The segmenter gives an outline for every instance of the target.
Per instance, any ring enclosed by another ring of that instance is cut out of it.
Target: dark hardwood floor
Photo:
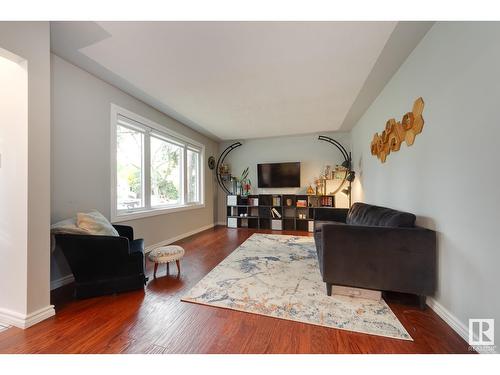
[[[26,330],[12,328],[0,333],[0,353],[468,353],[468,345],[440,318],[430,309],[420,311],[416,304],[398,296],[393,300],[388,300],[389,305],[413,338],[413,342],[362,334],[218,308],[182,302],[180,298],[205,275],[252,234],[256,232],[274,232],[242,229],[238,230],[217,227],[177,242],[186,249],[186,254],[181,263],[181,277],[177,278],[176,267],[170,267],[171,276],[165,277],[165,266],[159,267],[157,280],[152,280],[152,264],[148,263],[148,272],[151,279],[144,292],[140,291],[76,301],[71,298],[71,285],[55,290],[52,296],[57,312],[55,316]],[[285,234],[305,234],[296,232],[275,232]]]

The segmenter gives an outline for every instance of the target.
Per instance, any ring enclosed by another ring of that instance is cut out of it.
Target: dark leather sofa
[[[120,236],[119,237],[90,235],[68,234],[55,234],[55,246],[60,248],[68,262],[75,279],[75,297],[84,298],[138,289],[143,289],[147,279],[145,275],[144,239],[134,239],[133,228],[128,226],[114,225]]]
[[[431,230],[415,226],[415,215],[387,208],[357,202],[349,209],[316,209],[314,236],[321,274],[327,288],[327,294],[331,296],[332,284],[384,291],[392,291],[419,295],[421,308],[425,308],[425,298],[434,294],[436,286],[436,233]]]

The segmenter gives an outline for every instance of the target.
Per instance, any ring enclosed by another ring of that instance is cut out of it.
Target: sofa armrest
[[[384,290],[391,290],[414,293],[417,288],[420,294],[430,295],[434,293],[436,285],[436,233],[432,230],[416,227],[410,228],[323,224],[320,238],[322,255],[322,271],[323,277],[334,283]]]
[[[131,241],[135,238],[134,237],[133,227],[124,225],[113,225],[113,226],[118,232],[121,237],[124,237],[128,238],[129,241]]]

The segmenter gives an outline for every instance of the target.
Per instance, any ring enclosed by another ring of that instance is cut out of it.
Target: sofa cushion
[[[347,208],[340,208],[322,207],[318,207],[314,209],[314,221],[330,221],[341,222],[345,223],[348,210]]]
[[[416,218],[415,214],[394,210],[389,208],[376,206],[363,203],[354,203],[348,213],[346,223],[353,225],[381,226],[386,227],[414,227]]]

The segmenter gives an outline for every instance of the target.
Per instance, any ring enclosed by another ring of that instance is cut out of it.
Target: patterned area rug
[[[334,328],[412,341],[411,337],[385,302],[344,296],[327,296],[325,285],[321,278],[313,237],[259,234],[254,234],[208,274],[181,299],[184,301],[231,309]]]
[[[6,331],[9,328],[11,327],[5,324],[0,323],[0,332]]]

